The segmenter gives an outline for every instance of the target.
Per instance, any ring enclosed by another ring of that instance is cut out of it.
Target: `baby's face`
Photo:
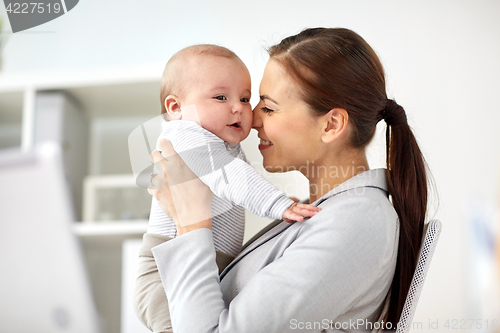
[[[181,106],[195,105],[201,126],[227,142],[235,144],[245,139],[249,134],[252,124],[253,115],[251,106],[249,102],[251,95],[251,82],[248,70],[240,60],[221,57],[204,55],[199,57],[194,65],[190,69],[189,79],[185,87],[186,92],[181,100]],[[182,119],[186,119],[183,112]]]

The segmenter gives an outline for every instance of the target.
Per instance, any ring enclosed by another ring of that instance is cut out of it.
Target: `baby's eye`
[[[251,100],[248,98],[242,98],[241,97],[240,102],[245,103],[247,103]]]
[[[215,96],[214,98],[221,101],[226,100],[228,99],[223,95],[218,95],[220,96]]]
[[[269,114],[275,111],[266,107],[262,107],[261,110],[266,113]]]

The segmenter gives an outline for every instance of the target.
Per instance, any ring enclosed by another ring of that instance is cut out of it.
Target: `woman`
[[[152,249],[169,302],[174,332],[238,332],[335,331],[370,330],[384,321],[384,328],[395,328],[400,315],[416,263],[427,206],[427,183],[424,160],[409,126],[403,108],[386,96],[384,73],[378,57],[362,38],[350,30],[317,28],[306,30],[297,35],[286,38],[269,50],[270,57],[260,87],[261,100],[254,110],[253,128],[258,131],[264,166],[270,172],[298,170],[309,180],[310,202],[323,210],[307,221],[293,224],[277,221],[256,236],[226,268],[219,277],[212,240],[210,219],[182,228],[178,217],[196,209],[209,209],[212,193],[198,180],[186,182],[181,196],[176,189],[165,188],[166,179],[188,179],[190,171],[180,159],[173,158],[175,153],[167,141],[161,147],[164,154],[171,156],[165,161],[157,151],[153,153],[154,161],[165,165],[164,175],[153,178],[158,189],[149,191],[156,196],[165,212],[176,221],[179,237],[167,242],[158,241],[158,245]],[[369,170],[365,150],[374,135],[377,123],[384,118],[387,124],[387,169]]]

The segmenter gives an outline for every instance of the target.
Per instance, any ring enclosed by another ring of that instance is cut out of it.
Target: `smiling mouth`
[[[274,144],[270,141],[264,140],[265,139],[260,139],[260,145],[269,146],[273,145]]]

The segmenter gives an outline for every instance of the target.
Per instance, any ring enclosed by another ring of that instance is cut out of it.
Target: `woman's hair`
[[[427,206],[427,187],[426,164],[411,129],[407,123],[404,109],[392,100],[387,100],[384,71],[380,61],[376,54],[363,38],[351,30],[338,28],[314,28],[307,29],[296,35],[286,38],[268,50],[271,59],[279,63],[298,84],[301,96],[317,116],[322,115],[334,108],[341,108],[346,110],[353,128],[350,143],[353,148],[364,149],[372,139],[375,133],[377,123],[384,118],[387,124],[386,136],[387,144],[387,176],[390,195],[399,219],[400,228],[397,261],[395,273],[388,297],[389,304],[385,319],[395,328],[399,320],[417,262],[422,236]]]

